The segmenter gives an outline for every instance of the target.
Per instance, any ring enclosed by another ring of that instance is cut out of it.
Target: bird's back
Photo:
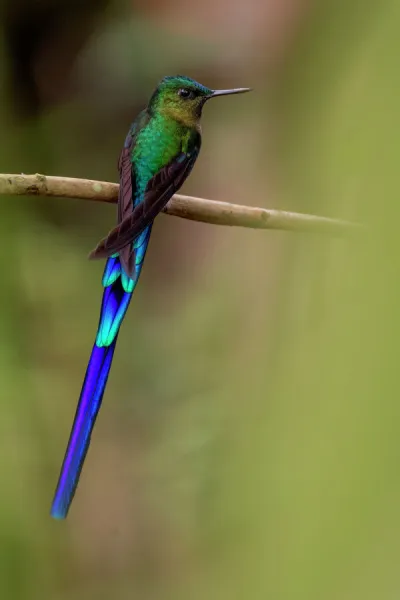
[[[161,115],[157,114],[149,117],[145,123],[142,116],[142,124],[133,142],[131,153],[131,158],[136,186],[134,204],[141,202],[148,183],[162,168],[168,164],[181,152],[184,141],[188,136],[190,132],[189,128],[172,119],[165,118]]]

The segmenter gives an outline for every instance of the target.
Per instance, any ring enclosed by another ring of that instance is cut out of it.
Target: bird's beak
[[[236,94],[243,93],[247,92],[252,91],[251,88],[233,88],[235,89],[219,90],[214,90],[207,98],[207,99],[216,97],[218,96]]]

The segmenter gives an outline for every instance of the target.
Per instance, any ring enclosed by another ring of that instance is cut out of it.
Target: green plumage
[[[196,128],[192,126],[189,127],[157,112],[154,117],[147,119],[147,122],[139,130],[136,136],[135,144],[131,154],[131,160],[135,174],[136,182],[136,192],[137,196],[141,196],[144,192],[149,181],[163,168],[178,156],[182,152],[188,155],[194,148],[195,142],[198,137],[198,133]]]

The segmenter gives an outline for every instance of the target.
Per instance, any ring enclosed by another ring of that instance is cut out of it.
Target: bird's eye
[[[178,90],[178,95],[183,98],[186,99],[192,99],[195,97],[195,93],[191,90],[184,88],[182,88]]]

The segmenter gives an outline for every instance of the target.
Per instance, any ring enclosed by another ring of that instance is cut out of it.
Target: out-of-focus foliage
[[[295,0],[265,3],[249,2],[246,10],[226,8],[225,30],[217,36],[218,11],[208,2],[190,9],[178,2],[121,4],[86,3],[10,2],[3,1],[0,41],[0,172],[29,172],[116,179],[116,160],[128,125],[161,75],[183,72],[216,87],[251,85],[255,94],[216,102],[205,110],[203,153],[185,189],[197,195],[360,220],[368,224],[371,232],[363,239],[337,241],[294,234],[223,229],[161,216],[156,223],[144,271],[121,334],[106,394],[74,504],[66,522],[52,522],[48,512],[98,318],[102,266],[85,260],[87,252],[112,225],[116,212],[109,207],[65,200],[1,198],[0,404],[0,597],[12,600],[113,598],[170,599],[389,599],[398,597],[400,420],[398,372],[399,306],[398,264],[400,93],[398,67],[400,8],[396,0],[306,3]]]

